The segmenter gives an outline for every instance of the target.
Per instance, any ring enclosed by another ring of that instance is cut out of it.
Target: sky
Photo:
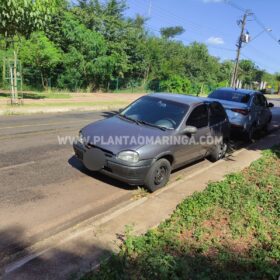
[[[204,43],[208,45],[210,53],[224,60],[229,59],[235,59],[236,55],[236,45],[240,32],[240,28],[237,23],[242,17],[244,13],[243,11],[248,9],[252,11],[254,15],[248,17],[246,28],[253,39],[249,44],[245,44],[241,53],[241,59],[252,59],[260,68],[264,69],[271,73],[280,72],[280,44],[277,42],[280,38],[280,0],[176,0],[127,0],[128,8],[126,12],[128,16],[132,17],[138,14],[149,18],[146,24],[151,33],[158,35],[161,27],[175,26],[179,25],[184,27],[185,33],[175,38],[187,45],[194,41]],[[264,27],[271,32],[264,32]],[[224,2],[229,1],[229,3]]]

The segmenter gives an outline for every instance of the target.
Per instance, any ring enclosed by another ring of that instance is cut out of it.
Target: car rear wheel
[[[225,157],[228,147],[228,143],[223,138],[220,142],[215,145],[211,152],[209,156],[209,160],[212,162],[215,162]]]
[[[248,130],[250,131],[245,132],[245,140],[249,142],[252,142],[254,138],[256,131],[256,127],[255,125],[251,125],[253,126]]]
[[[272,117],[270,117],[268,121],[264,126],[262,129],[265,133],[268,133],[269,129],[269,126],[272,120]]]
[[[145,179],[145,187],[151,192],[153,192],[165,186],[169,180],[171,171],[171,166],[170,162],[166,159],[162,158],[164,159],[160,159],[153,164],[148,173]]]

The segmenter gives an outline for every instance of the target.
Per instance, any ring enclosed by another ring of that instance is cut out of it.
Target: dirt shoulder
[[[19,114],[44,113],[64,112],[78,110],[111,110],[125,107],[132,102],[145,94],[132,94],[124,93],[126,94],[118,93],[115,94],[111,93],[96,93],[94,94],[72,94],[67,97],[59,98],[59,94],[56,98],[38,98],[40,99],[29,98],[23,99],[22,105],[17,105],[11,106],[9,103],[9,98],[0,98],[0,115]]]

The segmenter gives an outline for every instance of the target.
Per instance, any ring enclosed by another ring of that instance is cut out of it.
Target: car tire
[[[272,120],[272,117],[270,117],[268,121],[264,126],[262,129],[264,133],[268,133],[269,131],[269,126]]]
[[[246,131],[244,135],[245,140],[249,142],[252,142],[253,141],[256,130],[256,129],[255,125],[251,125],[253,126],[248,130],[250,131]]]
[[[144,184],[145,188],[149,190],[151,192],[153,192],[165,186],[169,180],[171,172],[171,166],[170,162],[166,159],[162,158],[164,159],[160,159],[154,163],[148,172],[147,176],[146,176]]]
[[[223,139],[219,143],[214,146],[208,158],[211,162],[215,162],[225,157],[226,153],[228,149],[228,142]]]

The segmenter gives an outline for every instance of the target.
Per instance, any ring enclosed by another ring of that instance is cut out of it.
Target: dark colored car
[[[77,157],[90,170],[99,171],[109,176],[132,185],[143,185],[151,191],[155,191],[167,184],[171,171],[202,158],[209,157],[215,161],[225,156],[229,134],[229,125],[228,118],[221,104],[213,100],[176,94],[159,93],[145,96],[137,100],[120,113],[110,118],[101,120],[86,126],[80,132],[80,140],[74,144],[74,150]]]
[[[226,111],[233,131],[239,131],[245,136],[247,140],[252,140],[253,137],[256,130],[266,130],[268,126],[272,119],[272,114],[269,108],[273,107],[273,103],[268,103],[266,98],[262,93],[252,90],[239,89],[229,88],[221,88],[211,93],[208,97],[213,100],[219,101],[224,107]]]

